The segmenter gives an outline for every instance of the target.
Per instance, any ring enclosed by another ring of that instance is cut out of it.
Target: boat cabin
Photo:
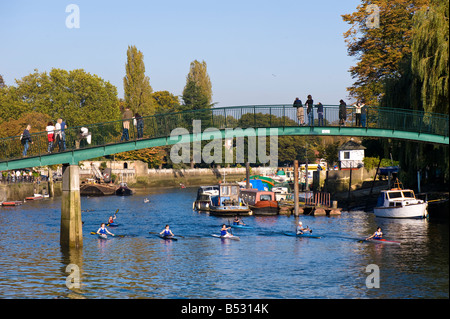
[[[219,192],[218,196],[213,196],[212,199],[214,206],[239,206],[241,202],[240,197],[240,188],[239,184],[235,183],[221,183],[223,184],[219,184]]]
[[[377,202],[377,207],[399,207],[404,205],[401,203],[409,204],[409,201],[415,201],[416,199],[415,195],[413,190],[404,189],[393,189],[391,190],[382,191],[379,196]]]
[[[275,193],[270,191],[263,191],[256,189],[242,189],[241,192],[241,197],[247,205],[254,205],[259,202],[262,201],[275,201]]]

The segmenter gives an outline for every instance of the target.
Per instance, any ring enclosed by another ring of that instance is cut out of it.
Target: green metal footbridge
[[[371,107],[364,109],[361,118],[361,124],[356,125],[356,115],[353,107],[347,107],[346,118],[340,121],[338,106],[324,106],[323,120],[318,118],[317,107],[313,111],[313,119],[310,119],[304,110],[305,125],[301,125],[297,117],[297,109],[289,105],[271,105],[267,106],[234,106],[154,115],[141,118],[142,122],[136,125],[130,120],[129,140],[122,139],[123,120],[86,125],[90,136],[90,143],[81,133],[81,127],[71,127],[65,130],[65,151],[56,146],[52,153],[48,152],[47,132],[32,133],[33,144],[31,144],[26,157],[22,156],[23,148],[19,136],[0,139],[0,171],[57,164],[65,164],[76,165],[80,161],[127,151],[174,144],[181,140],[181,136],[173,134],[175,129],[184,129],[184,142],[187,138],[191,142],[216,138],[217,134],[213,135],[203,132],[208,128],[215,128],[221,138],[226,138],[228,130],[242,128],[245,134],[254,134],[258,136],[267,136],[274,133],[278,135],[343,136],[373,137],[397,139],[449,145],[449,114],[429,113],[404,109]],[[201,120],[201,132],[195,132],[193,120]]]

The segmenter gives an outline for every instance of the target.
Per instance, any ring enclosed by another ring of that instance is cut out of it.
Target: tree
[[[6,85],[4,81],[3,77],[0,73],[0,89],[4,88]]]
[[[184,109],[186,110],[209,109],[212,105],[212,87],[211,82],[209,76],[207,72],[207,66],[205,61],[200,62],[196,60],[190,63],[190,70],[187,76],[186,81],[186,85],[183,91],[182,97],[184,104]]]
[[[386,80],[402,77],[399,66],[411,52],[411,42],[413,19],[414,13],[421,8],[428,4],[429,0],[362,0],[355,13],[342,15],[344,21],[349,23],[352,27],[344,35],[349,55],[355,57],[358,61],[356,66],[351,67],[349,71],[356,81],[348,90],[351,96],[365,101],[369,105],[377,105],[383,95],[383,84]],[[375,8],[379,16],[379,24],[374,24],[372,20]]]
[[[76,126],[116,120],[120,119],[120,114],[118,105],[117,90],[111,83],[102,79],[96,75],[92,75],[81,69],[69,71],[53,68],[50,73],[44,72],[39,74],[38,70],[16,81],[17,86],[10,86],[0,89],[0,116],[4,122],[13,119],[17,119],[26,114],[33,112],[46,114],[54,121],[59,117],[64,118],[69,126]]]
[[[420,92],[424,110],[428,112],[434,112],[447,114],[449,110],[449,98],[448,94],[449,74],[449,2],[440,0],[430,0],[430,6],[425,7],[418,11],[413,20],[414,24],[412,46],[412,58],[411,65],[414,73],[422,84]]]
[[[153,90],[150,84],[149,77],[145,75],[144,55],[141,51],[137,50],[136,46],[128,46],[127,55],[127,62],[125,66],[126,72],[124,79],[124,93],[125,105],[129,107],[134,113],[138,113],[142,116],[154,114],[153,100],[151,94]]]
[[[179,111],[180,107],[180,103],[179,102],[178,97],[167,91],[158,91],[153,93],[152,92],[153,103],[155,107],[155,114],[159,114],[175,112]]]

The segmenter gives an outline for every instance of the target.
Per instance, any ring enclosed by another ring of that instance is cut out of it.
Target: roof
[[[340,146],[338,149],[339,150],[363,150],[367,148],[358,143],[352,140],[350,140]]]

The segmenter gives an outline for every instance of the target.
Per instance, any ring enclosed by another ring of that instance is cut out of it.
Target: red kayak
[[[394,241],[383,239],[376,239],[373,238],[369,239],[363,239],[363,241],[373,242],[375,243],[392,244],[400,244],[402,243],[398,241]]]

